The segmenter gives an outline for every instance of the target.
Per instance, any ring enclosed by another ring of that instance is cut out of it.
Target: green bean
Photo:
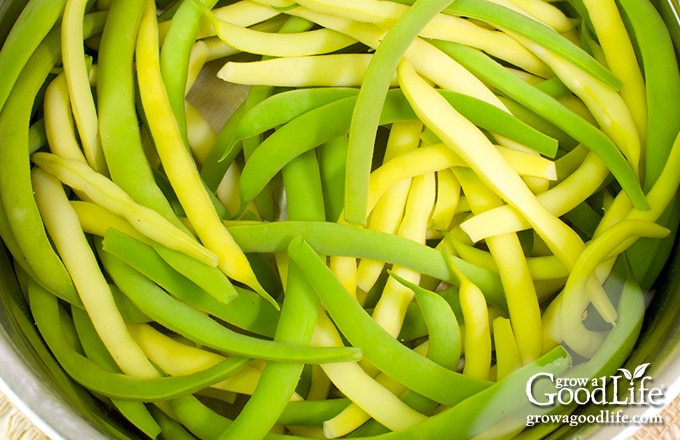
[[[190,433],[187,430],[184,426],[167,415],[156,406],[152,406],[150,409],[151,413],[160,425],[163,438],[170,438],[178,440],[195,440],[196,438]]]
[[[335,222],[339,219],[344,207],[344,184],[346,173],[346,163],[347,141],[348,139],[346,135],[341,135],[326,142],[319,147],[318,152],[318,159],[323,188],[324,201],[324,205],[326,209],[326,220]]]
[[[482,53],[453,43],[443,42],[434,42],[437,46],[482,78],[488,81],[503,93],[542,115],[565,132],[596,153],[602,158],[636,206],[643,209],[647,207],[647,203],[637,178],[625,159],[616,146],[606,135],[574,113],[565,108],[562,104],[528,84],[520,80]]]
[[[505,7],[484,1],[476,0],[459,0],[447,7],[444,12],[479,20],[530,38],[545,47],[559,54],[571,62],[587,71],[614,89],[619,89],[623,86],[618,78],[580,48],[555,31],[535,20],[526,17]]]
[[[457,319],[449,304],[440,296],[404,279],[390,270],[389,274],[402,284],[413,291],[419,307],[428,329],[429,334],[428,357],[442,366],[453,370],[457,368],[461,352],[461,337]]]
[[[133,64],[136,36],[144,5],[144,0],[122,2],[114,2],[110,9],[98,52],[98,66],[96,84],[97,107],[99,114],[99,134],[111,179],[136,201],[157,211],[177,226],[184,227],[174,214],[168,202],[156,184],[148,161],[144,152],[135,104],[135,93]]]
[[[5,39],[0,52],[0,69],[3,73],[3,80],[0,86],[0,110],[4,108],[7,100],[30,57],[49,33],[62,14],[66,0],[33,0],[26,3],[22,11],[17,18]]]
[[[288,362],[300,362],[315,363],[354,360],[361,356],[361,350],[347,347],[339,348],[316,348],[291,344],[278,343],[249,336],[233,331],[187,305],[172,298],[155,284],[116,257],[101,251],[100,256],[106,269],[120,288],[137,306],[141,310],[163,326],[207,347],[236,355]]]
[[[242,329],[266,336],[273,336],[275,327],[278,321],[278,313],[267,303],[251,291],[239,289],[237,296],[227,304],[208,294],[196,284],[180,274],[156,252],[153,246],[147,245],[125,234],[114,229],[109,229],[106,233],[103,242],[103,249],[107,252],[112,253],[161,286],[177,298],[204,312],[208,313]]]
[[[346,176],[345,189],[345,208],[344,219],[348,222],[362,225],[366,222],[367,210],[368,185],[377,127],[380,123],[380,108],[384,105],[387,93],[395,71],[401,57],[428,21],[450,3],[445,0],[416,1],[413,6],[399,18],[383,38],[372,59],[360,89],[352,116],[349,132],[347,159],[347,169],[353,171]]]
[[[151,241],[151,244],[154,249],[172,268],[192,281],[217,300],[223,303],[229,303],[238,295],[233,285],[222,271],[217,268],[204,264],[199,261],[192,258],[181,252],[169,248],[159,243]]]
[[[357,346],[362,347],[362,351],[368,360],[387,374],[418,392],[437,401],[451,405],[485,388],[488,383],[466,378],[457,373],[445,369],[432,361],[413,352],[401,344],[379,327],[357,302],[352,299],[314,251],[311,246],[298,237],[289,244],[289,255],[298,265],[345,336]],[[396,365],[392,360],[398,355],[403,360]]]
[[[243,116],[240,121],[232,142],[236,142],[260,134],[284,124],[301,115],[314,109],[346,97],[354,96],[359,92],[354,88],[326,87],[322,88],[310,88],[294,89],[275,94],[259,103],[252,106]]]
[[[202,21],[203,15],[201,8],[193,1],[181,2],[172,18],[160,49],[160,66],[162,73],[162,80],[167,91],[169,102],[175,116],[179,130],[188,148],[186,117],[185,112],[185,94],[188,77],[188,65],[192,47]],[[210,9],[216,4],[218,0],[197,0]]]
[[[29,130],[29,139],[28,143],[29,147],[29,153],[32,153],[46,146],[48,142],[45,130],[45,123],[44,119],[40,119],[30,125]]]
[[[483,101],[473,97],[447,90],[439,91],[454,108],[476,125],[493,133],[498,133],[549,157],[555,157],[558,145],[555,139],[546,135],[518,119],[511,114]]]
[[[120,370],[97,334],[93,324],[86,312],[82,309],[72,308],[71,314],[76,333],[86,356],[94,361],[98,366],[107,371],[116,373],[120,373]],[[110,401],[124,417],[131,422],[143,432],[153,438],[160,434],[160,427],[151,416],[143,402],[115,399],[115,398]]]
[[[355,96],[349,96],[315,108],[295,118],[277,130],[258,146],[244,167],[239,186],[242,208],[257,195],[285,164],[303,152],[314,148],[338,136],[349,133],[351,121],[351,112],[357,101]],[[465,116],[473,118],[474,122],[520,142],[526,142],[538,150],[549,155],[554,153],[556,145],[548,138],[527,127],[515,119],[506,115],[500,115],[501,111],[474,98],[468,98],[454,92],[442,91],[441,94]],[[380,118],[380,125],[407,120],[415,120],[415,115],[400,90],[392,90],[387,93]],[[310,126],[322,126],[323,130],[306,130]],[[492,118],[484,118],[489,112],[495,116]]]
[[[71,280],[62,263],[54,251],[45,232],[42,220],[34,199],[30,173],[30,163],[28,153],[28,132],[33,104],[33,100],[59,57],[59,29],[52,31],[38,47],[31,56],[10,94],[0,114],[0,200],[15,243],[25,258],[25,263],[30,270],[48,289],[71,303],[80,303],[79,299]]]
[[[311,400],[291,401],[286,407],[277,420],[277,424],[302,426],[311,425],[321,425],[324,421],[329,419],[336,415],[345,408],[350,402],[348,398],[333,398],[322,400]]]
[[[233,375],[248,363],[249,359],[237,357],[230,358],[215,366],[191,375],[172,377],[136,377],[108,371],[75,350],[60,336],[63,331],[59,316],[59,304],[56,298],[34,282],[29,281],[29,292],[32,311],[39,329],[58,361],[69,375],[77,382],[97,393],[111,398],[136,401],[164,401],[196,391]]]
[[[523,428],[526,421],[524,415],[506,414],[507,402],[524,393],[527,381],[534,375],[538,373],[550,373],[558,375],[567,369],[571,362],[571,358],[564,348],[558,346],[535,361],[526,365],[507,376],[505,380],[498,382],[456,405],[430,417],[422,423],[409,429],[397,432],[393,432],[367,437],[352,437],[357,439],[394,440],[411,439],[415,437],[430,438],[464,439],[483,434],[497,425],[500,432],[489,434],[491,438],[502,438]],[[535,407],[526,403],[527,408],[516,409],[515,414],[522,410],[535,411]]]
[[[271,362],[265,366],[255,391],[239,415],[220,438],[261,438],[269,431],[285,408],[299,380],[304,366],[300,364]],[[310,151],[299,156],[287,164],[282,170],[286,196],[288,219],[294,219],[323,221],[326,217],[319,168],[315,152]],[[318,300],[295,264],[288,264],[284,301],[274,340],[287,343],[310,344],[319,309]],[[285,29],[296,26],[296,21],[291,21]]]
[[[450,271],[442,254],[437,250],[391,234],[357,228],[346,225],[324,222],[287,221],[283,222],[230,226],[230,231],[241,248],[246,252],[285,252],[290,241],[297,236],[301,236],[307,241],[322,255],[350,256],[377,260],[406,267],[438,279],[456,283],[458,279]],[[491,272],[470,264],[458,258],[450,257],[456,266],[488,295],[504,303],[500,279]],[[370,248],[364,245],[371,242]]]

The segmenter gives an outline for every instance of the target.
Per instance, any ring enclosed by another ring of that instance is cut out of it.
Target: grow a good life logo
[[[557,377],[549,373],[537,373],[529,379],[526,385],[526,395],[531,404],[547,410],[558,405],[589,405],[650,406],[660,406],[665,404],[665,386],[657,387],[652,386],[653,378],[645,374],[650,364],[644,363],[631,370],[624,368],[617,369],[621,374],[591,378],[581,377]],[[576,415],[541,415],[527,416],[527,427],[537,423],[568,423],[574,426],[574,421],[578,422],[599,423],[634,423],[638,424],[653,423],[664,423],[660,417],[654,416],[649,420],[629,418],[621,410],[614,412],[602,410],[598,416],[592,415],[588,416],[580,415],[584,420],[578,419]]]

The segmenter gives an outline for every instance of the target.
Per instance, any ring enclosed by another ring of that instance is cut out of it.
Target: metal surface
[[[0,299],[0,388],[15,405],[39,428],[52,438],[65,440],[86,438],[94,440],[112,438],[101,425],[123,426],[115,417],[105,414],[95,401],[86,397],[76,403],[92,417],[83,416],[70,399],[59,387],[60,381],[53,376],[24,341],[7,309],[8,303]],[[650,370],[656,384],[664,384],[666,388],[665,396],[669,402],[680,393],[680,253],[676,248],[670,263],[661,280],[647,317],[642,336],[638,342],[633,366],[643,362],[649,362],[653,364]],[[583,425],[566,433],[566,437],[597,439],[627,438],[638,426],[607,425]],[[21,295],[4,247],[0,243],[0,298],[6,298],[11,295]],[[680,26],[678,0],[658,0],[660,7],[669,23],[675,23],[674,36],[680,39]],[[4,39],[6,29],[1,29],[10,21],[6,18],[17,12],[17,5],[26,1],[0,0],[0,40]],[[625,410],[628,415],[653,415],[661,408],[628,406]],[[92,415],[98,411],[100,420],[93,421]],[[218,127],[223,120],[210,121]],[[660,320],[671,315],[672,319]]]

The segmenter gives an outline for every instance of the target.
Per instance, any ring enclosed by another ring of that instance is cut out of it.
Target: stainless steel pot
[[[16,305],[7,298],[22,298],[6,248],[0,244],[0,388],[17,408],[32,422],[49,436],[56,439],[108,439],[112,437],[133,438],[125,423],[109,412],[91,396],[81,390],[63,375],[46,365],[43,357],[27,344],[27,337],[38,337],[35,328],[17,322],[7,310]],[[668,403],[680,395],[680,249],[676,238],[676,246],[658,282],[646,317],[641,336],[625,366],[629,369],[646,362],[652,363],[648,372],[657,384],[663,384]],[[602,439],[627,438],[640,426],[619,424],[600,425],[596,424],[582,424],[578,427],[566,427],[557,431],[552,437]],[[657,4],[662,12],[677,43],[680,43],[680,6],[677,0],[656,0]],[[0,0],[0,41],[4,40],[7,30],[27,0]],[[635,415],[652,416],[663,408],[646,406],[629,406],[622,409],[631,417]]]

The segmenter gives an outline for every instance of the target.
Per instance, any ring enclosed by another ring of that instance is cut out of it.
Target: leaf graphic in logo
[[[621,371],[626,378],[627,379],[632,383],[633,379],[633,376],[630,371],[624,368],[619,368],[618,371]]]
[[[650,363],[644,363],[635,368],[632,379],[631,380],[631,384],[633,379],[638,379],[643,377]]]

